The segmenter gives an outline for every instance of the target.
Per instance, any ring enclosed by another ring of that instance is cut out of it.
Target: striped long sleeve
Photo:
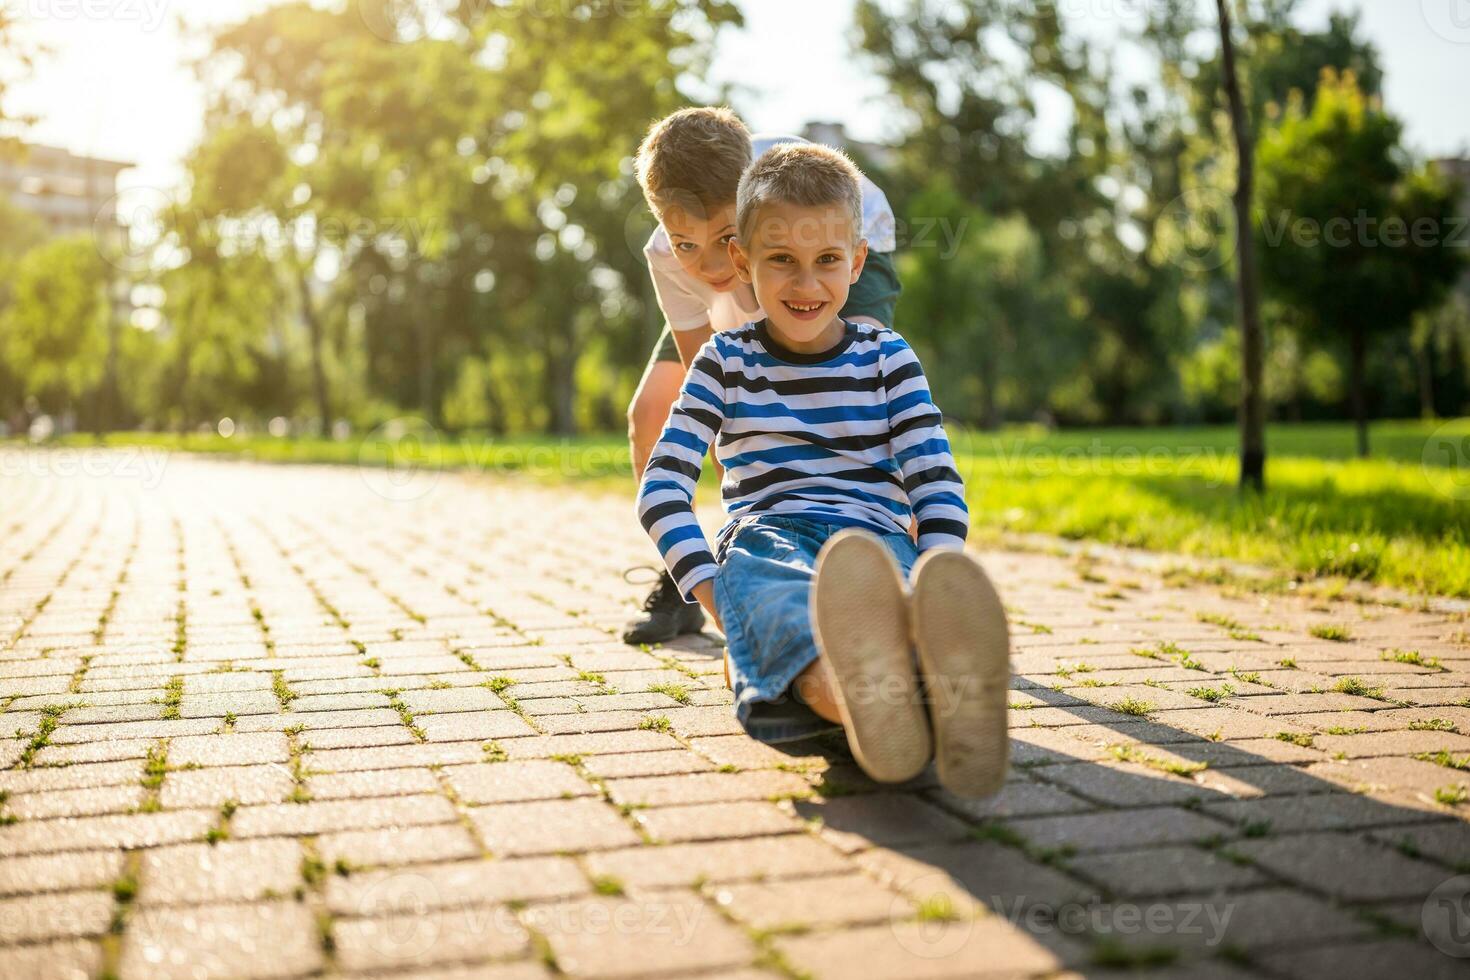
[[[969,528],[961,478],[920,364],[908,344],[893,330],[849,322],[843,340],[831,350],[813,355],[783,350],[762,322],[714,335],[697,357],[644,474],[637,513],[683,594],[692,598],[692,588],[717,573],[716,563],[691,507],[704,456],[712,444],[725,470],[722,497],[731,520],[780,515],[801,517],[833,525],[859,527],[881,534],[906,533],[917,518],[919,549],[962,547]]]
[[[706,452],[720,431],[726,417],[724,373],[714,337],[701,350],[690,369],[668,421],[646,467],[638,498],[638,515],[642,525],[658,547],[671,574],[684,596],[693,601],[693,587],[715,576],[718,566],[692,508],[692,501]]]
[[[921,366],[910,346],[895,333],[882,347],[882,372],[887,401],[891,450],[902,474],[903,486],[918,523],[918,546],[921,552],[933,548],[962,549],[968,532],[968,513],[963,487],[942,422],[942,416],[935,404]]]

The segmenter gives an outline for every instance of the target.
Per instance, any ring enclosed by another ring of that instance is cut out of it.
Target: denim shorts
[[[720,566],[712,588],[726,637],[736,716],[748,735],[768,744],[798,740],[833,730],[834,724],[821,718],[789,690],[794,679],[818,658],[809,607],[817,554],[826,541],[846,526],[800,517],[767,516],[740,520],[722,535],[717,555]],[[907,577],[919,555],[912,539],[904,533],[876,534],[885,544]]]

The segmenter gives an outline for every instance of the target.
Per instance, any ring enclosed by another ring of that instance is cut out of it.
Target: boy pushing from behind
[[[736,715],[749,735],[770,743],[805,738],[840,723],[858,763],[878,781],[901,782],[918,774],[935,755],[942,784],[959,795],[978,796],[997,791],[1005,777],[1008,634],[1000,600],[979,566],[961,553],[969,525],[963,487],[920,364],[906,342],[890,328],[840,316],[869,253],[861,228],[860,174],[842,153],[811,144],[786,144],[764,153],[740,180],[732,258],[739,280],[752,286],[766,318],[714,336],[700,350],[645,471],[638,512],[682,594],[701,603],[725,631]],[[712,552],[691,510],[695,484],[711,443],[724,470],[722,496],[731,517]],[[908,530],[917,521],[917,546]]]
[[[795,136],[752,136],[737,116],[726,108],[700,107],[680,110],[654,124],[638,149],[637,175],[647,203],[660,224],[643,249],[666,326],[642,377],[627,416],[635,476],[641,480],[647,460],[666,423],[690,364],[712,333],[740,327],[764,316],[752,287],[737,276],[727,247],[735,231],[736,194],[740,177],[754,158],[775,145],[806,142]],[[842,315],[876,325],[892,326],[894,309],[900,288],[891,254],[895,246],[895,218],[882,191],[864,178],[862,185],[862,236],[868,239],[870,251],[860,279],[852,288]],[[705,620],[698,604],[684,602],[672,580],[664,573],[644,603],[644,615],[628,627],[623,639],[630,644],[661,643],[702,629]]]

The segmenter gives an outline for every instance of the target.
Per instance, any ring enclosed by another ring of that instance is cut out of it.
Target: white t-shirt
[[[688,330],[704,326],[707,321],[715,332],[732,329],[765,317],[750,285],[743,283],[723,294],[683,269],[673,251],[666,232],[660,224],[644,248],[660,307],[671,330]],[[862,180],[863,233],[872,251],[890,253],[896,249],[895,217],[884,192],[864,176]],[[798,136],[757,136],[752,139],[753,158],[757,158],[777,144],[807,141]]]

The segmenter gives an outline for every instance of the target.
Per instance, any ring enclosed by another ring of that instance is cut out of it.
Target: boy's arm
[[[920,552],[933,548],[962,549],[968,532],[968,510],[964,497],[964,490],[942,422],[942,415],[933,402],[927,380],[915,353],[896,333],[882,348],[883,383],[886,391],[890,429],[890,445],[901,472],[903,484],[917,521],[917,542]]]
[[[722,426],[725,417],[724,376],[715,342],[706,345],[691,367],[663,433],[652,452],[638,496],[638,518],[661,553],[672,576],[685,597],[713,605],[707,585],[719,569],[691,506],[704,456]]]
[[[672,334],[682,362],[686,369],[692,364],[700,351],[713,335],[712,324],[708,320],[702,325],[687,329],[672,329]]]

